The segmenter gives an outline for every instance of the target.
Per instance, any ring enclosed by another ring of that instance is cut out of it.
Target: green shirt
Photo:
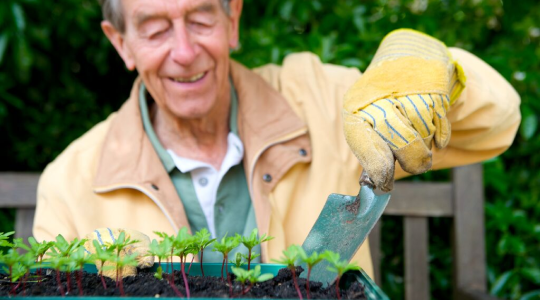
[[[217,241],[226,235],[230,236],[239,235],[248,236],[256,226],[256,219],[250,196],[243,164],[241,163],[230,168],[223,178],[218,188],[214,210],[214,218]],[[176,189],[183,204],[192,233],[208,227],[205,216],[197,197],[190,172],[182,173],[176,166],[172,158],[159,140],[153,129],[148,110],[148,102],[152,101],[143,83],[141,84],[140,93],[140,106],[143,125],[146,133]],[[237,110],[238,102],[236,92],[231,81],[231,97],[230,126],[231,132],[238,136],[237,127]],[[223,257],[221,253],[209,251],[207,249],[204,254],[204,262],[221,262]],[[237,252],[247,253],[247,249],[242,245],[229,254],[229,261],[233,260]],[[260,254],[260,247],[256,246],[253,251]],[[253,262],[260,262],[259,257]]]

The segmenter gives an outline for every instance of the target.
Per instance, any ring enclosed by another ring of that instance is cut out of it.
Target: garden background
[[[269,0],[265,1],[245,0],[241,32],[242,47],[233,54],[234,58],[251,67],[271,62],[279,64],[286,54],[299,51],[313,51],[325,62],[357,67],[362,71],[366,68],[383,36],[391,30],[404,27],[416,29],[437,37],[448,45],[460,47],[473,52],[495,68],[514,86],[522,98],[522,124],[512,147],[501,156],[484,163],[486,202],[486,235],[489,290],[493,295],[510,299],[540,299],[540,151],[540,139],[537,134],[540,110],[540,3],[536,0],[507,1],[497,0],[403,0],[354,1],[350,0]],[[0,126],[4,141],[0,150],[0,171],[40,171],[72,141],[119,107],[127,97],[135,74],[127,71],[100,29],[101,12],[96,0],[0,0]],[[449,219],[430,220],[430,240],[431,280],[434,299],[449,299],[451,294],[451,272]],[[401,247],[395,247],[401,234],[401,220],[389,218],[383,228],[383,288],[392,299],[403,299],[403,260]],[[14,210],[0,210],[0,232],[13,230]],[[449,173],[443,171],[412,178],[416,180],[445,178]]]

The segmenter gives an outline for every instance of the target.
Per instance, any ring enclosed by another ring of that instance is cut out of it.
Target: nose
[[[175,28],[174,38],[172,39],[171,56],[173,60],[177,63],[181,65],[189,65],[194,61],[197,54],[197,46],[195,41],[193,37],[189,33],[189,32],[185,26],[180,25]]]

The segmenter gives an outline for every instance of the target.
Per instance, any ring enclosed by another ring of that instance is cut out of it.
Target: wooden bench
[[[478,164],[452,169],[452,182],[445,183],[427,182],[397,182],[385,215],[404,216],[405,300],[428,300],[430,287],[429,280],[428,249],[428,217],[453,217],[453,240],[447,243],[453,246],[454,299],[466,300],[471,299],[483,300],[496,299],[486,294],[486,267],[484,233],[484,212],[482,166]],[[15,228],[17,237],[27,238],[32,235],[33,216],[35,211],[36,191],[39,173],[0,173],[0,208],[16,208]],[[370,235],[372,253],[374,261],[376,283],[380,285],[380,224],[378,224]]]
[[[486,269],[485,246],[483,177],[482,164],[475,164],[461,167],[453,168],[451,182],[405,182],[397,181],[389,203],[381,219],[370,235],[370,247],[373,257],[376,283],[381,286],[380,273],[380,260],[381,222],[384,222],[384,216],[403,216],[404,244],[404,260],[405,268],[404,272],[405,300],[426,300],[430,299],[428,235],[428,217],[446,217],[453,218],[452,226],[453,240],[447,243],[452,248],[453,260],[453,299],[466,300],[492,300],[497,299],[486,293]]]

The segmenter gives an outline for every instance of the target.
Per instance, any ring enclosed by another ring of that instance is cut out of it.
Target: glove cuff
[[[445,44],[434,38],[422,33],[409,29],[399,29],[388,34],[383,40],[376,54],[367,70],[358,82],[353,85],[344,97],[344,109],[354,114],[379,99],[392,98],[415,94],[436,94],[449,95],[452,104],[464,88],[465,76],[461,67],[453,59]]]

